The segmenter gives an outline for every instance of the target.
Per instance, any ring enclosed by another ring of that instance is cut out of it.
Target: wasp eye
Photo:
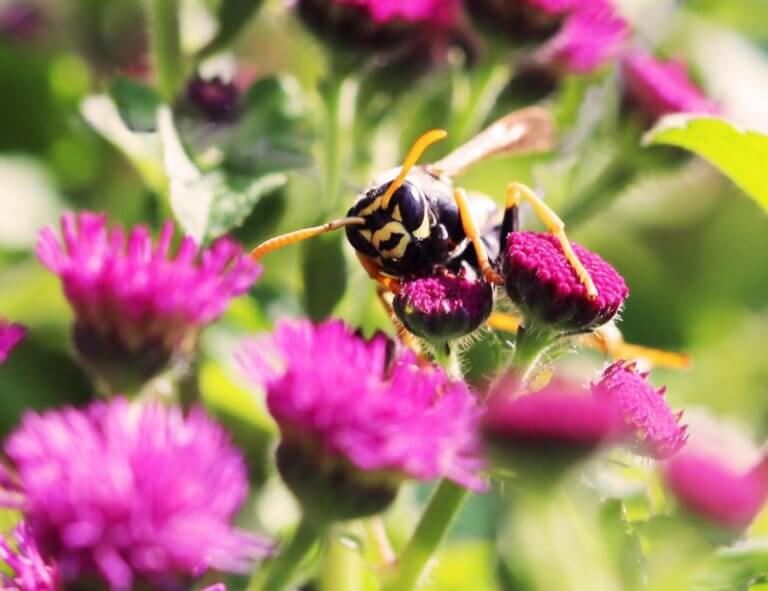
[[[420,189],[410,182],[406,182],[393,194],[393,217],[398,217],[396,213],[397,211],[405,228],[410,231],[417,229],[422,225],[424,219],[426,208],[426,200],[424,195]]]

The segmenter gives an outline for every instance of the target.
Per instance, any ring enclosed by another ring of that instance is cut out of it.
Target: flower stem
[[[342,542],[339,529],[333,528],[329,533],[327,540],[326,551],[319,587],[320,591],[359,591],[364,588],[365,565],[359,551]]]
[[[443,367],[450,378],[457,381],[463,379],[463,374],[458,353],[458,349],[455,343],[450,341],[444,341],[433,344],[434,358],[435,363]]]
[[[525,386],[534,374],[540,363],[541,357],[553,343],[553,336],[550,332],[531,329],[521,326],[517,333],[514,358],[512,366],[512,371],[518,376],[519,382],[521,388]]]
[[[153,58],[159,92],[166,104],[172,104],[175,100],[184,75],[182,54],[181,49],[178,9],[178,0],[149,0],[149,17]]]
[[[384,587],[384,591],[411,591],[415,589],[426,572],[430,561],[461,509],[465,501],[469,495],[469,491],[445,478],[439,484],[433,493],[413,535],[403,551],[394,574]]]
[[[341,137],[342,133],[341,107],[342,91],[347,77],[340,69],[334,67],[320,86],[320,91],[324,102],[325,112],[324,151],[323,155],[324,165],[324,181],[323,194],[326,213],[335,214],[340,197],[342,158],[342,144]]]
[[[303,559],[321,535],[323,528],[314,521],[304,516],[300,522],[290,541],[280,552],[271,564],[264,584],[260,587],[261,591],[281,591],[288,586],[294,573],[301,563]]]

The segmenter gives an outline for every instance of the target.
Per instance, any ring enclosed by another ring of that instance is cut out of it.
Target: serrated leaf
[[[344,232],[337,232],[333,234],[319,236],[303,243],[301,268],[304,285],[304,302],[307,313],[314,320],[322,320],[329,316],[336,304],[340,301],[346,289],[347,281],[346,262],[343,252]]]
[[[161,102],[159,95],[153,89],[146,85],[131,79],[123,77],[117,77],[110,86],[110,95],[114,101],[120,115],[127,128],[137,132],[152,132],[156,130],[157,126],[156,114]]]
[[[663,144],[681,147],[691,151],[706,159],[726,175],[768,213],[768,176],[765,172],[765,164],[768,160],[768,136],[756,132],[738,129],[726,121],[718,118],[675,114],[664,117],[644,137],[643,141],[645,145]]]

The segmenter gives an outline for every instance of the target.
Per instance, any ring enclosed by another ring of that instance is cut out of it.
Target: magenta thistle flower
[[[477,276],[470,277],[464,272],[455,274],[447,270],[432,275],[405,281],[393,302],[393,307],[398,317],[405,327],[414,334],[432,341],[444,342],[465,336],[479,328],[491,313],[493,305],[493,287]]]
[[[4,563],[13,571],[13,575],[0,574],[2,589],[10,591],[58,591],[64,588],[61,582],[58,569],[54,564],[42,557],[31,535],[27,523],[21,522],[13,531],[14,547],[11,546],[5,538],[0,537],[0,560]]]
[[[586,458],[603,445],[617,442],[627,433],[622,418],[613,402],[598,399],[561,384],[552,384],[542,391],[521,396],[511,396],[506,393],[503,385],[492,395],[482,422],[482,434],[497,463],[509,467],[528,476],[533,475],[556,476],[562,474],[566,468]]]
[[[677,60],[664,61],[639,51],[634,51],[622,56],[622,69],[626,87],[625,91],[629,99],[652,118],[656,118],[665,114],[681,112],[704,114],[717,114],[720,108],[705,96],[703,92],[689,78],[687,67],[684,62]]]
[[[19,324],[13,324],[0,317],[0,364],[5,362],[13,349],[24,339],[27,333],[27,329]]]
[[[623,47],[629,35],[629,26],[607,2],[594,2],[591,6],[577,8],[568,16],[559,32],[541,48],[536,57],[537,61],[553,64],[558,68],[573,73],[582,74],[590,72],[615,58]]]
[[[745,529],[756,516],[762,507],[768,494],[768,482],[762,464],[747,474],[737,472],[711,457],[698,454],[684,453],[671,460],[665,470],[665,482],[684,510],[725,529],[739,531]]]
[[[453,20],[457,7],[455,0],[331,0],[339,5],[345,5],[356,6],[366,10],[376,23],[385,24],[398,21],[416,23],[448,24]]]
[[[197,75],[187,84],[186,97],[188,102],[208,120],[213,123],[222,123],[231,121],[236,117],[240,95],[239,89],[234,82],[222,80],[219,76],[208,79],[204,79]]]
[[[197,408],[185,416],[179,408],[168,408],[160,404],[132,405],[120,397],[107,402],[96,402],[83,411],[71,408],[39,414],[26,413],[19,428],[9,437],[4,450],[14,467],[24,500],[22,508],[30,533],[43,554],[57,561],[61,577],[66,583],[94,576],[102,578],[112,590],[128,590],[141,583],[173,589],[209,568],[241,572],[248,570],[253,559],[264,556],[269,548],[263,540],[233,528],[233,521],[246,496],[248,485],[244,460],[223,429]]]
[[[172,222],[166,223],[155,245],[146,226],[136,226],[127,235],[121,226],[107,227],[106,215],[85,212],[78,214],[66,213],[61,220],[63,238],[59,240],[53,228],[45,228],[41,232],[37,248],[38,259],[60,277],[64,292],[75,312],[74,337],[77,349],[86,364],[114,391],[132,390],[163,369],[175,354],[184,353],[192,348],[201,329],[221,316],[231,298],[245,293],[259,276],[260,267],[243,254],[239,245],[227,239],[219,240],[208,249],[200,249],[191,237],[184,236],[174,256],[171,252]]]
[[[280,322],[273,335],[247,343],[241,357],[242,364],[250,377],[266,387],[268,408],[280,427],[282,440],[277,463],[284,478],[307,510],[336,518],[345,518],[378,511],[388,504],[402,479],[430,480],[443,476],[475,490],[484,488],[484,482],[477,472],[481,464],[477,454],[476,424],[480,411],[473,396],[463,382],[451,382],[438,367],[420,367],[411,352],[399,354],[390,361],[390,342],[381,335],[368,341],[355,334],[342,322],[333,320],[315,326],[308,321]],[[297,466],[305,466],[310,473],[296,474]]]
[[[673,414],[664,397],[665,388],[656,389],[647,381],[648,373],[639,373],[635,364],[619,361],[607,367],[602,377],[593,387],[595,398],[613,401],[619,408],[627,424],[635,431],[635,449],[638,453],[658,459],[668,458],[677,452],[685,443],[687,438],[686,427],[680,425],[681,413]]]
[[[524,314],[527,323],[542,327],[551,326],[566,332],[584,332],[606,323],[616,315],[629,294],[625,281],[614,268],[597,255],[572,242],[574,251],[591,276],[598,293],[596,299],[590,299],[584,286],[564,254],[557,238],[547,233],[525,232],[511,232],[507,240],[502,266],[507,294]]]

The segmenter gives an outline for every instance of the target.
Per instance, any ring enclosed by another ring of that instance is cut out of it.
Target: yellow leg
[[[464,232],[474,248],[482,274],[489,283],[499,285],[503,285],[503,279],[491,266],[486,249],[479,235],[476,225],[469,208],[466,191],[460,188],[454,190],[454,198],[458,208],[460,218]]]
[[[395,279],[382,274],[377,264],[368,257],[356,251],[356,255],[364,269],[370,277],[386,290],[395,294],[399,293],[400,286],[399,282]]]
[[[593,281],[588,272],[576,255],[566,235],[564,223],[551,208],[544,203],[531,189],[522,184],[513,182],[507,186],[506,197],[506,208],[518,207],[521,197],[526,199],[533,208],[536,215],[546,226],[551,233],[558,238],[564,253],[566,257],[586,289],[590,299],[596,298],[598,294]]]
[[[328,232],[336,230],[349,225],[361,225],[365,223],[364,219],[360,217],[349,217],[335,220],[322,225],[302,229],[287,233],[267,240],[259,245],[251,251],[250,256],[253,260],[258,260],[265,255],[273,251],[281,248],[313,237]]]
[[[501,312],[493,312],[486,322],[489,327],[495,330],[507,332],[515,334],[522,324],[522,317],[518,315]]]

